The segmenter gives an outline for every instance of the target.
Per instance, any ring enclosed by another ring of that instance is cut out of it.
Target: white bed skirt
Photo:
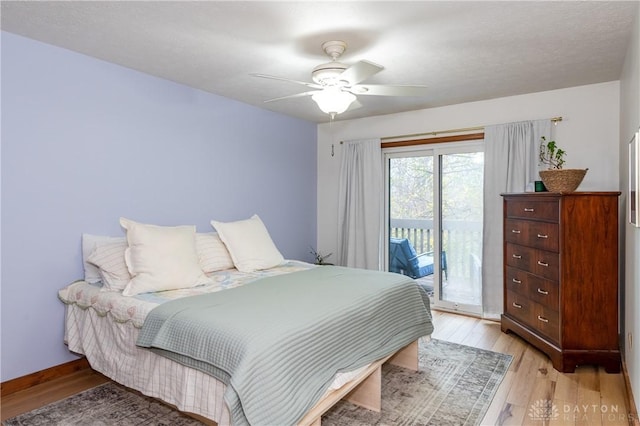
[[[215,421],[221,426],[230,424],[229,412],[223,398],[226,386],[210,375],[182,365],[135,345],[139,332],[131,323],[118,323],[108,316],[101,316],[93,309],[83,309],[75,305],[67,305],[66,314],[65,340],[70,350],[76,353],[85,355],[92,368],[120,384],[173,405],[183,412],[194,413]]]

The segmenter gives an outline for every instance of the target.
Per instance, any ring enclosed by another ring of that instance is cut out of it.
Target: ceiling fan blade
[[[339,80],[343,81],[347,81],[349,85],[355,85],[362,81],[363,81],[384,69],[385,68],[381,66],[368,61],[359,61],[342,72],[338,78]]]
[[[405,85],[358,85],[349,89],[349,91],[356,95],[392,96],[419,97],[428,96],[429,92],[427,86]]]
[[[310,96],[317,92],[316,90],[312,91],[309,91],[291,95],[275,98],[263,101],[265,102],[265,103],[295,98],[307,96]]]
[[[268,75],[264,74],[252,73],[249,75],[256,77],[269,79],[289,82],[306,86],[311,88],[318,89],[322,89],[322,86],[312,83],[295,80],[286,78]]]
[[[362,107],[363,106],[356,98],[356,100],[352,102],[347,110],[348,111],[350,111],[358,109]]]

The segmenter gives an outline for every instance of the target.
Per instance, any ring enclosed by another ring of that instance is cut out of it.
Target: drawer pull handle
[[[537,292],[544,295],[548,295],[549,294],[548,291],[543,290],[539,288],[538,287]]]
[[[512,278],[512,282],[516,283],[517,284],[521,284],[522,282],[522,281],[515,278]]]
[[[522,257],[521,255],[513,254],[512,257],[516,259],[521,259]]]
[[[543,317],[539,316],[537,316],[537,319],[543,322],[548,323],[549,321],[549,320]]]
[[[521,232],[522,231],[518,230],[513,229],[511,232],[515,234],[520,234]]]
[[[547,239],[548,237],[548,235],[538,234],[537,235],[538,238]]]
[[[520,309],[522,309],[522,305],[516,304],[518,303],[513,302],[512,305],[514,307]]]
[[[527,212],[534,212],[534,208],[524,208],[524,211]]]
[[[545,263],[541,261],[537,261],[537,264],[541,266],[547,267],[550,265],[547,263]]]

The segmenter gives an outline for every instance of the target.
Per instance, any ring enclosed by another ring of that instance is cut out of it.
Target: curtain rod
[[[438,131],[429,132],[423,133],[407,134],[403,135],[391,136],[381,138],[381,141],[389,140],[394,139],[399,139],[412,137],[429,136],[435,136],[439,134],[452,133],[457,133],[461,132],[474,131],[484,130],[485,126],[475,126],[477,127],[472,127],[453,129]],[[556,124],[564,119],[562,116],[552,118],[549,120]],[[340,145],[344,143],[344,141],[340,141]]]

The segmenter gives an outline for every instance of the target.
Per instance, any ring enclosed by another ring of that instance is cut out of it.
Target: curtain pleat
[[[503,311],[503,203],[500,193],[533,191],[535,180],[539,180],[538,173],[538,153],[541,137],[544,136],[549,140],[551,136],[551,121],[547,120],[527,121],[485,127],[484,199],[483,230],[482,290],[483,317],[497,319]]]
[[[345,141],[343,145],[338,204],[338,261],[340,265],[351,267],[377,270],[381,270],[382,248],[383,196],[383,186],[382,153],[379,139]]]

